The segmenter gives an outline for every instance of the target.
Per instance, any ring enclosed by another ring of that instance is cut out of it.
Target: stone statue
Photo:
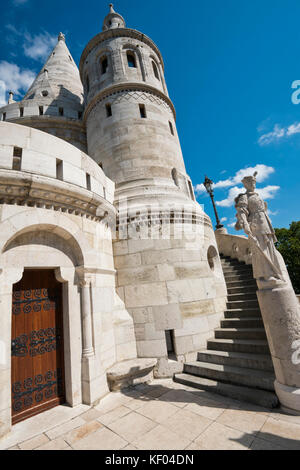
[[[243,229],[248,236],[252,255],[252,263],[254,276],[258,282],[259,288],[269,287],[282,284],[286,282],[289,283],[289,278],[282,256],[275,247],[276,236],[269,217],[267,213],[267,205],[255,191],[256,187],[256,180],[257,172],[252,176],[246,176],[242,181],[247,193],[239,194],[235,201],[237,222],[235,226],[236,230]]]
[[[248,236],[252,257],[253,274],[257,282],[258,289],[256,293],[258,299],[275,372],[276,378],[274,385],[275,390],[283,409],[290,413],[300,414],[300,363],[298,359],[300,339],[300,307],[289,277],[283,258],[275,247],[276,239],[275,233],[267,213],[267,205],[255,191],[257,172],[252,176],[246,176],[242,181],[247,193],[239,194],[235,201],[237,222],[235,228],[239,230],[243,229]]]

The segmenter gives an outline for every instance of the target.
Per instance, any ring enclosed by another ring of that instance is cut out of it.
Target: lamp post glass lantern
[[[203,184],[206,189],[206,190],[210,196],[212,201],[213,207],[215,214],[217,225],[216,224],[216,229],[219,229],[224,227],[220,222],[217,211],[216,206],[214,201],[213,186],[213,181],[211,180],[206,176]]]

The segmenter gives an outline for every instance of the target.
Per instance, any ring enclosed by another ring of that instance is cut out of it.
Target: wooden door
[[[12,311],[12,355],[11,359],[12,401],[12,422],[15,423],[65,402],[64,364],[62,294],[62,284],[56,281],[53,270],[25,270],[22,280],[13,286]]]

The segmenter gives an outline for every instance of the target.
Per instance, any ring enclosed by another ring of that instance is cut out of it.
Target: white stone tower
[[[20,124],[38,129],[51,134],[64,140],[74,145],[82,151],[86,151],[86,134],[82,119],[83,113],[83,89],[79,74],[78,68],[66,44],[64,35],[60,33],[56,44],[39,73],[22,100],[16,103],[12,98],[13,94],[12,91],[7,106],[1,108],[2,116],[2,120]]]
[[[88,153],[116,184],[115,205],[119,212],[114,252],[118,291],[134,321],[138,355],[142,357],[159,357],[157,375],[169,375],[181,369],[183,362],[196,356],[196,351],[204,347],[224,310],[226,291],[214,234],[210,220],[195,200],[192,183],[186,172],[175,122],[176,118],[174,107],[169,97],[165,81],[163,59],[157,46],[144,34],[135,30],[126,28],[124,19],[110,6],[110,11],[104,20],[102,32],[90,41],[83,52],[80,63],[80,74],[84,87],[85,105],[84,120],[86,124]]]

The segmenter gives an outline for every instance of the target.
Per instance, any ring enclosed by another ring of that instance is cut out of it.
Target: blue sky
[[[295,0],[191,0],[186,3],[176,0],[143,2],[136,0],[118,0],[113,6],[125,18],[127,26],[144,32],[158,45],[164,57],[168,90],[177,110],[177,125],[187,170],[197,191],[197,198],[215,223],[210,202],[201,185],[206,174],[216,183],[215,192],[219,215],[230,232],[235,233],[233,227],[235,212],[232,199],[241,189],[240,179],[244,173],[257,169],[259,173],[257,186],[269,205],[271,219],[275,227],[288,227],[293,220],[300,220],[299,197],[300,150],[300,104],[292,103],[293,82],[300,79],[300,1]],[[0,90],[12,88],[17,92],[14,99],[20,99],[43,64],[60,31],[66,34],[67,45],[78,65],[82,51],[89,40],[101,30],[103,19],[108,11],[108,1],[90,0],[82,2],[74,0],[2,0],[0,6],[1,35],[0,40]]]

